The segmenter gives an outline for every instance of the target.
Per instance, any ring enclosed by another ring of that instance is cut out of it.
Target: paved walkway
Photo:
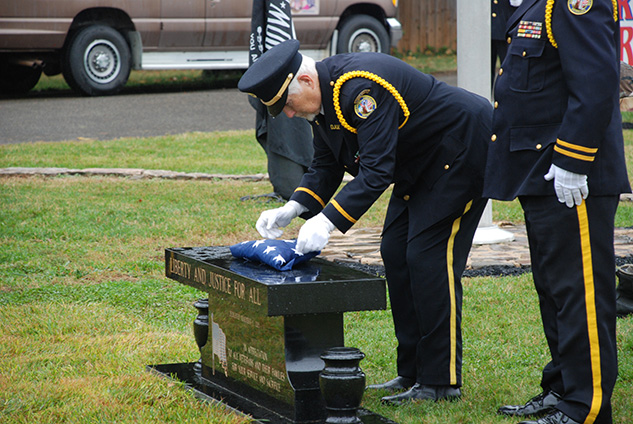
[[[513,234],[515,240],[493,244],[476,244],[472,247],[467,264],[467,270],[475,271],[485,268],[505,268],[504,273],[513,273],[512,268],[519,272],[524,271],[530,267],[530,260],[525,226],[503,225],[498,228],[508,231]],[[328,244],[321,254],[326,259],[354,263],[371,266],[383,266],[379,251],[380,237],[380,228],[350,229],[345,235],[337,231],[333,233]],[[633,228],[617,228],[615,232],[615,252],[620,262],[633,262]]]

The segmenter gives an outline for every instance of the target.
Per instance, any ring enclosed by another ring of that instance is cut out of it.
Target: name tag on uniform
[[[330,124],[330,130],[340,130],[341,128],[342,127],[338,124]]]

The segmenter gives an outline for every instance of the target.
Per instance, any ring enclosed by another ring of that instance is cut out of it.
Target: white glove
[[[296,249],[303,254],[314,251],[320,251],[325,247],[329,239],[330,233],[334,230],[335,226],[323,213],[320,213],[315,216],[307,220],[301,228],[299,232],[296,245]]]
[[[274,209],[263,211],[256,223],[256,228],[262,237],[270,239],[274,239],[280,237],[284,232],[279,228],[285,227],[296,217],[308,210],[306,207],[295,201],[290,200],[282,207]]]
[[[565,203],[567,207],[571,208],[575,205],[579,205],[582,203],[582,199],[586,199],[589,193],[587,182],[587,176],[582,174],[577,174],[566,170],[552,164],[548,172],[544,177],[546,181],[554,180],[554,187],[559,203]]]
[[[508,0],[510,1],[510,5],[514,7],[519,7],[522,3],[523,0]]]

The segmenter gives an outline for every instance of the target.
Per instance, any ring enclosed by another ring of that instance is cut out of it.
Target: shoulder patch
[[[354,110],[357,116],[363,119],[365,119],[377,108],[377,104],[374,98],[366,94],[361,93],[356,99],[354,103]]]
[[[587,13],[592,8],[593,4],[593,0],[567,0],[568,9],[572,14],[577,15],[583,15]]]

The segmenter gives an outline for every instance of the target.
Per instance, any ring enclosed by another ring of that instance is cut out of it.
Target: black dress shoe
[[[422,385],[417,383],[406,392],[381,398],[382,403],[394,405],[399,405],[406,402],[414,401],[431,400],[435,401],[444,400],[458,400],[461,396],[461,391],[459,387],[449,386],[438,386]]]
[[[557,411],[535,421],[523,421],[518,424],[580,424],[579,422],[572,419],[562,412],[561,411]]]
[[[367,389],[396,391],[401,390],[407,390],[412,387],[415,383],[415,379],[400,376],[381,384],[370,385],[365,388]]]
[[[550,390],[551,391],[544,392],[534,397],[524,405],[506,405],[499,408],[497,412],[503,415],[523,417],[530,416],[539,416],[549,414],[553,412],[555,407],[561,399],[560,395]]]

